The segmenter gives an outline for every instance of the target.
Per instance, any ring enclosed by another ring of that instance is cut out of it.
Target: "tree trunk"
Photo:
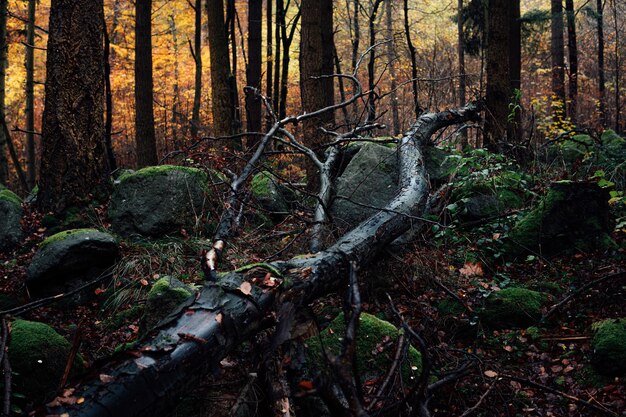
[[[51,4],[45,92],[45,107],[43,115],[42,134],[41,171],[37,203],[42,210],[59,213],[70,206],[83,205],[91,201],[94,194],[106,185],[108,170],[104,137],[104,63],[103,44],[104,22],[102,0],[53,0]]]
[[[4,121],[6,117],[5,112],[6,82],[6,70],[8,62],[7,26],[8,0],[0,0],[0,118]],[[2,128],[0,131],[0,184],[5,185],[8,183],[9,175],[9,171],[7,155],[7,139]]]
[[[596,6],[598,43],[598,54],[597,58],[598,62],[598,95],[599,107],[598,105],[600,128],[606,128],[606,108],[605,85],[604,49],[603,13],[603,0],[597,0]]]
[[[278,111],[279,119],[285,118],[286,114],[288,87],[288,79],[290,63],[290,50],[300,16],[299,10],[292,21],[289,33],[288,34],[285,19],[286,10],[282,15],[281,28],[281,37],[283,54],[282,55],[282,63],[280,87],[280,102]],[[332,46],[334,49],[334,44]]]
[[[404,29],[411,62],[411,78],[413,97],[413,105],[416,119],[423,111],[419,103],[417,76],[417,66],[416,49],[412,41],[411,37],[409,21],[408,0],[404,0]]]
[[[351,54],[351,68],[353,72],[356,70],[356,66],[359,58],[359,51],[361,34],[360,27],[360,0],[346,0],[353,3],[352,17],[351,38],[352,49]],[[348,125],[349,128],[359,120],[359,110],[358,106],[354,106],[353,114],[353,118]],[[356,86],[353,85],[351,93],[355,95]],[[346,4],[348,11],[350,8],[349,3]]]
[[[458,92],[459,100],[459,106],[465,105],[466,99],[466,86],[465,63],[465,43],[463,23],[463,0],[457,0],[457,49],[459,73],[459,88]],[[457,145],[457,150],[462,150],[468,146],[468,139],[467,130],[463,130],[460,135],[459,141]]]
[[[237,12],[235,6],[235,0],[227,0],[227,15],[226,24],[228,32],[228,37],[230,42],[231,62],[231,71],[228,80],[231,108],[233,112],[233,126],[230,128],[233,134],[239,133],[241,129],[241,114],[240,109],[237,83],[238,69],[238,52],[236,40],[236,26]],[[241,145],[239,141],[233,143],[237,146]]]
[[[578,55],[576,33],[576,26],[575,19],[576,17],[573,0],[566,0],[565,5],[567,20],[568,46],[569,64],[569,89],[568,93],[569,105],[569,116],[573,123],[576,124],[577,116],[578,88]]]
[[[284,4],[284,0],[276,0],[276,9],[274,35],[275,54],[274,59],[274,72],[273,87],[274,95],[272,105],[275,112],[279,112],[280,100],[280,91],[281,57],[282,48],[281,35],[281,25],[284,25],[285,16]]]
[[[178,139],[178,129],[180,118],[180,111],[179,107],[180,103],[179,85],[180,81],[179,56],[178,37],[175,15],[170,15],[169,18],[170,31],[172,36],[172,40],[174,52],[174,75],[172,96],[173,94],[171,110],[172,109],[171,121],[172,123],[172,135],[171,140],[175,148],[179,146],[177,145]],[[169,138],[165,138],[166,146]]]
[[[309,112],[327,107],[334,103],[334,81],[331,77],[321,78],[314,78],[333,73],[333,62],[332,51],[333,37],[332,0],[302,0],[301,5],[300,72],[301,99],[303,112]],[[319,127],[326,127],[334,123],[334,113],[329,111],[316,118],[308,119],[303,123],[303,136],[306,145],[314,149],[324,142],[324,136],[319,132]],[[309,186],[311,190],[319,189],[317,170],[316,166],[307,160],[306,169]],[[322,154],[320,150],[316,149],[317,153]]]
[[[200,125],[200,112],[202,88],[202,43],[202,0],[195,0],[194,13],[195,13],[194,34],[194,38],[193,57],[195,65],[194,95],[192,112],[191,129],[192,135],[195,139],[198,135],[198,129]]]
[[[508,25],[510,30],[508,43],[509,47],[508,53],[509,67],[509,79],[510,87],[509,106],[507,120],[507,137],[510,143],[516,144],[522,139],[521,112],[521,30],[520,0],[510,0]]]
[[[117,168],[117,162],[114,154],[112,142],[112,129],[113,109],[113,105],[111,83],[111,74],[110,57],[111,53],[110,40],[106,25],[106,21],[103,22],[104,34],[104,62],[105,84],[105,145],[107,153],[108,164],[111,171],[115,171]]]
[[[392,7],[392,0],[386,0],[386,18],[387,34],[386,36],[388,40],[387,48],[387,52],[389,64],[390,86],[390,93],[392,120],[393,135],[396,136],[400,134],[400,123],[398,105],[397,86],[395,66],[396,57],[395,52],[395,47],[393,26]]]
[[[262,58],[262,27],[261,23],[262,17],[262,0],[250,0],[248,3],[248,56],[247,79],[247,85],[256,88],[260,90],[261,86]],[[250,132],[261,132],[262,113],[261,101],[257,94],[247,93],[246,96],[247,130]],[[248,137],[248,147],[253,147],[258,143],[258,139],[255,140],[255,136]]]
[[[212,110],[213,120],[213,132],[215,136],[227,136],[233,134],[233,126],[235,125],[234,114],[234,106],[231,100],[229,81],[231,75],[227,31],[224,19],[224,7],[223,0],[207,0],[208,24],[210,58]]]
[[[266,54],[267,58],[266,83],[266,96],[271,104],[273,97],[273,39],[272,35],[273,23],[273,4],[272,0],[267,0],[266,11]],[[268,119],[267,123],[268,125],[265,130],[268,131],[273,122]]]
[[[378,9],[383,0],[375,0],[371,10],[368,23],[369,33],[369,49],[370,49],[367,69],[368,71],[368,89],[370,92],[367,101],[367,116],[366,123],[373,123],[376,117],[376,96],[375,89],[376,85],[375,74],[375,69],[376,49],[374,46],[376,42],[376,21],[378,14]]]
[[[510,62],[507,58],[509,51],[510,31],[508,25],[504,25],[503,22],[509,22],[510,0],[490,0],[487,19],[487,36],[486,69],[487,74],[485,123],[483,139],[483,146],[491,151],[497,152],[507,130],[507,120],[509,112],[508,104],[511,96],[510,76]]]
[[[220,279],[218,283],[207,283],[197,297],[193,297],[171,314],[161,327],[135,350],[136,356],[99,373],[113,377],[113,381],[105,383],[98,379],[79,389],[73,395],[86,399],[82,404],[65,406],[49,410],[51,414],[67,413],[75,417],[138,417],[145,416],[156,417],[164,415],[174,407],[179,398],[200,376],[219,365],[220,360],[240,343],[253,335],[259,330],[262,320],[282,305],[292,306],[305,305],[341,287],[346,281],[351,261],[362,267],[370,262],[395,239],[410,228],[414,221],[409,217],[422,215],[428,193],[428,182],[422,159],[422,150],[435,132],[444,127],[479,117],[475,106],[471,105],[463,109],[423,115],[403,138],[399,147],[400,169],[400,181],[397,194],[385,208],[359,225],[330,248],[307,258],[297,257],[285,262],[271,264],[276,278],[287,277],[279,287],[263,288],[252,283],[249,296],[238,290],[246,278],[245,273],[232,273]]]
[[[620,133],[621,129],[620,115],[621,111],[621,99],[620,70],[621,66],[620,43],[620,31],[618,19],[617,1],[612,0],[613,19],[615,36],[614,49],[614,62],[615,84],[614,94],[615,104],[615,121],[614,128],[615,132]]]
[[[36,158],[35,141],[34,88],[34,62],[35,32],[36,4],[35,0],[28,0],[28,17],[26,41],[26,119],[27,159],[28,185],[31,189],[35,186],[36,180]]]
[[[152,38],[151,29],[151,12],[152,0],[136,0],[135,5],[136,16],[135,37],[135,107],[136,111],[135,120],[136,154],[138,168],[158,164],[154,123],[153,102]]]
[[[562,0],[551,0],[551,53],[552,75],[552,91],[556,97],[556,101],[561,102],[555,105],[555,116],[563,118],[566,116],[565,91],[565,80],[564,71],[565,67],[564,58],[563,19],[563,11]],[[562,106],[562,110],[558,111],[560,106]]]

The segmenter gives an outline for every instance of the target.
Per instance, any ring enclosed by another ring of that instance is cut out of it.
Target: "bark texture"
[[[262,56],[262,0],[250,0],[248,3],[248,64],[246,73],[247,79],[247,85],[256,88],[260,90],[261,86]],[[261,132],[261,105],[261,101],[258,95],[249,92],[246,96],[247,130],[250,132]],[[248,145],[253,145],[255,142],[251,136],[248,140]]]
[[[104,141],[104,107],[103,0],[53,0],[51,4],[45,94],[45,107],[43,115],[41,171],[37,204],[44,210],[59,212],[72,205],[80,205],[91,199],[89,195],[103,185],[108,174],[106,151]]]
[[[576,124],[577,114],[578,90],[578,55],[576,29],[576,17],[573,0],[565,0],[567,21],[568,45],[569,67],[569,87],[568,91],[569,107],[569,115],[572,121]]]
[[[200,111],[202,87],[202,66],[203,68],[201,51],[202,45],[202,0],[195,0],[194,13],[195,13],[194,32],[194,46],[192,50],[195,66],[194,95],[192,113],[191,128],[192,136],[195,137],[198,135],[198,130],[200,123]]]
[[[5,119],[6,73],[8,52],[7,37],[7,6],[8,0],[0,0],[0,118]],[[0,184],[7,184],[9,176],[9,171],[7,155],[7,139],[2,128],[0,130]]]
[[[26,86],[26,123],[27,161],[28,183],[29,188],[33,188],[36,181],[36,162],[35,139],[34,95],[34,60],[35,34],[36,4],[35,0],[28,0],[28,18],[26,40]]]
[[[351,261],[364,266],[392,241],[411,227],[413,222],[407,215],[421,215],[428,192],[428,184],[421,150],[439,128],[479,117],[475,106],[469,105],[463,109],[423,115],[405,135],[399,148],[401,178],[397,195],[390,202],[387,207],[364,222],[328,249],[308,258],[297,258],[284,262],[277,262],[272,265],[282,280],[282,285],[276,288],[264,288],[252,282],[250,295],[243,294],[239,289],[246,277],[245,273],[231,273],[214,283],[206,284],[198,296],[189,300],[161,324],[161,328],[138,346],[137,355],[101,372],[114,378],[112,382],[92,381],[73,395],[86,398],[82,404],[53,409],[50,413],[85,417],[134,416],[156,417],[166,414],[174,405],[179,396],[205,372],[218,366],[220,360],[239,343],[252,335],[259,328],[261,321],[276,304],[290,303],[295,307],[307,304],[319,297],[337,289],[346,282]]]
[[[552,70],[552,90],[558,100],[565,104],[565,79],[564,72],[565,68],[564,57],[563,17],[563,9],[562,0],[551,0],[551,48]]]
[[[135,119],[136,153],[138,167],[156,165],[158,161],[156,145],[156,136],[154,127],[153,96],[152,42],[151,25],[151,12],[152,0],[136,0],[135,7],[136,16],[135,37],[135,100],[136,114]]]

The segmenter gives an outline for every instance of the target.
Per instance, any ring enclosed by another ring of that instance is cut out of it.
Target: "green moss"
[[[54,394],[58,383],[62,377],[71,346],[69,342],[61,336],[51,327],[43,323],[34,322],[23,320],[15,320],[11,326],[11,338],[8,350],[12,369],[16,374],[15,383],[15,392],[25,395],[30,399],[39,402]],[[80,372],[84,366],[83,358],[78,355],[73,366],[73,372]]]
[[[158,166],[152,166],[143,168],[135,172],[128,172],[121,175],[118,180],[121,183],[130,180],[166,174],[173,171],[185,173],[197,178],[202,184],[207,184],[208,180],[207,174],[201,170],[196,168],[187,167],[172,165],[160,165]]]
[[[243,273],[255,268],[260,268],[268,270],[270,272],[277,277],[281,277],[284,275],[278,269],[270,264],[266,263],[252,263],[254,264],[249,264],[236,269],[235,270],[234,272],[241,273]]]
[[[168,298],[174,298],[178,303],[183,301],[192,295],[192,292],[182,287],[172,287],[169,277],[163,277],[158,280],[152,287],[148,294],[148,299],[153,299],[153,298],[162,296],[166,293]]]
[[[379,377],[385,374],[392,362],[395,351],[395,342],[401,333],[393,324],[366,313],[360,315],[359,326],[357,332],[357,342],[356,363],[361,376],[365,380]],[[306,342],[307,348],[307,356],[310,363],[317,367],[325,361],[321,350],[323,345],[327,352],[337,356],[341,351],[343,338],[346,327],[343,313],[338,315],[320,335],[309,338]],[[421,371],[421,355],[414,347],[410,346],[407,354],[408,358],[403,362],[401,370],[403,378],[417,377]]]
[[[51,243],[62,240],[72,235],[83,233],[87,233],[98,232],[98,229],[88,228],[83,229],[77,229],[67,230],[50,236],[40,243],[39,247],[40,249]]]
[[[114,330],[119,328],[128,322],[139,319],[143,314],[145,307],[144,305],[134,305],[134,306],[126,310],[120,312],[116,314],[112,317],[108,319],[104,320],[102,324],[105,329],[110,330]]]
[[[605,320],[601,322],[595,323],[593,327],[596,331],[592,344],[593,348],[593,356],[592,361],[597,371],[602,374],[609,375],[620,375],[626,373],[626,318],[614,320]]]
[[[263,171],[255,175],[254,175],[251,181],[251,190],[254,195],[258,197],[262,196],[266,197],[271,196],[272,184],[272,177],[270,173],[266,171]]]
[[[487,324],[493,327],[526,327],[536,322],[541,316],[541,306],[548,298],[547,294],[534,291],[523,288],[518,288],[513,287],[491,294],[486,300],[484,310],[480,313],[481,319]]]
[[[15,204],[19,206],[22,204],[22,201],[19,196],[18,197],[15,193],[5,188],[0,190],[0,200],[4,200]]]

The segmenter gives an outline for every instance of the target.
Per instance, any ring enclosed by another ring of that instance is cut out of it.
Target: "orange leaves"
[[[479,276],[483,276],[484,272],[480,262],[473,263],[471,262],[466,262],[463,267],[459,269],[459,271],[461,275],[466,277]]]

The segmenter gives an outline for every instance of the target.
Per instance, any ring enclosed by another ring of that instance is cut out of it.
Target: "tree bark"
[[[43,115],[42,134],[41,171],[37,203],[42,210],[59,213],[68,207],[87,203],[98,190],[105,187],[108,169],[104,139],[104,63],[103,44],[104,22],[102,0],[53,0],[51,4],[45,92],[45,107]]]
[[[200,112],[202,88],[202,70],[203,66],[202,61],[202,0],[195,0],[194,13],[195,13],[194,30],[194,38],[193,57],[195,65],[194,94],[191,125],[191,131],[193,138],[197,137],[200,124]]]
[[[176,149],[178,146],[178,130],[180,119],[180,108],[179,110],[180,102],[180,86],[179,88],[180,80],[179,55],[178,36],[178,29],[176,25],[176,19],[174,14],[169,16],[169,23],[174,53],[174,75],[172,96],[171,117],[172,129],[171,127],[172,134],[171,141]],[[167,148],[168,137],[166,138],[165,143]]]
[[[606,107],[605,84],[604,48],[603,11],[603,0],[597,0],[596,5],[597,24],[598,46],[598,54],[597,58],[598,62],[598,99],[599,121],[601,129],[606,127]]]
[[[394,136],[400,135],[400,124],[398,104],[397,87],[395,64],[396,58],[393,26],[392,5],[392,0],[386,0],[386,15],[387,37],[388,41],[387,48],[390,82],[390,97],[391,103],[390,103],[392,115],[392,131]]]
[[[509,47],[508,53],[510,94],[509,101],[509,113],[507,117],[507,137],[510,143],[518,143],[522,137],[521,112],[521,31],[520,0],[510,0],[508,24],[509,28],[509,39],[508,43]]]
[[[551,0],[551,54],[552,76],[552,91],[562,106],[562,111],[561,118],[567,115],[565,101],[565,82],[564,69],[565,71],[564,54],[563,25],[563,11],[562,0]],[[555,108],[558,116],[559,104]]]
[[[369,35],[369,49],[370,49],[367,69],[368,73],[368,90],[370,91],[367,102],[367,116],[366,123],[373,123],[376,117],[376,96],[375,89],[376,85],[375,74],[375,68],[376,50],[375,46],[376,40],[376,20],[378,16],[378,10],[383,0],[375,0],[371,10],[368,23]]]
[[[247,296],[238,289],[246,278],[245,273],[231,273],[216,283],[207,283],[197,297],[193,297],[165,320],[157,331],[136,350],[136,356],[99,373],[115,378],[112,382],[91,381],[73,394],[86,400],[82,404],[60,407],[49,411],[54,414],[67,414],[77,417],[108,417],[112,415],[123,417],[156,417],[166,414],[175,404],[178,398],[203,374],[219,366],[219,361],[240,343],[250,337],[259,329],[261,321],[279,304],[290,303],[295,306],[305,305],[320,297],[336,290],[347,281],[351,261],[363,266],[373,259],[391,242],[411,227],[414,221],[409,217],[422,214],[428,192],[428,183],[423,161],[422,150],[435,132],[441,128],[478,117],[478,111],[473,104],[462,109],[423,115],[403,138],[399,150],[401,178],[397,194],[385,208],[362,223],[331,247],[310,257],[274,263],[270,266],[273,275],[283,283],[275,288],[264,288],[251,281],[251,293]]]
[[[250,0],[248,3],[248,56],[247,79],[247,85],[256,88],[260,90],[261,86],[262,58],[262,0]],[[247,93],[246,97],[247,129],[250,132],[261,132],[261,116],[262,118],[261,100],[257,94]],[[253,147],[259,142],[254,136],[250,136],[247,143],[248,147]]]
[[[569,81],[568,85],[569,113],[570,118],[575,125],[577,119],[578,87],[578,56],[575,19],[576,17],[573,0],[566,0],[565,5],[567,20],[568,46],[569,66]]]
[[[300,72],[301,102],[303,112],[309,112],[327,107],[334,103],[334,81],[332,77],[318,78],[321,76],[333,74],[333,59],[331,46],[334,42],[333,37],[332,0],[302,0],[301,5]],[[313,149],[324,143],[324,136],[319,132],[319,127],[326,127],[334,123],[334,114],[331,110],[317,117],[303,122],[303,135],[306,145]],[[319,189],[317,167],[308,160],[306,166],[308,184],[311,190]]]
[[[0,117],[3,121],[6,117],[5,112],[6,82],[6,70],[8,63],[7,25],[8,0],[0,0]],[[7,155],[7,139],[2,128],[0,131],[0,184],[6,185],[8,183],[9,175],[9,169]]]
[[[106,25],[106,21],[103,22],[104,34],[104,65],[105,87],[105,145],[107,153],[108,164],[111,171],[115,171],[117,168],[117,163],[113,149],[112,140],[113,105],[111,82],[111,74],[110,57],[111,53],[110,40]]]
[[[287,32],[287,27],[285,19],[286,10],[282,15],[281,25],[280,23],[281,31],[281,38],[283,54],[282,55],[282,63],[280,87],[280,102],[278,110],[279,118],[280,119],[286,118],[286,113],[288,89],[288,79],[290,64],[290,49],[300,17],[300,12],[298,11],[292,22],[289,32]],[[334,49],[334,44],[332,46]]]
[[[31,189],[35,186],[36,180],[36,162],[35,137],[34,93],[34,64],[35,32],[36,4],[35,0],[28,0],[28,17],[26,43],[26,128],[27,150],[27,161],[28,185]]]
[[[419,97],[417,77],[417,66],[416,49],[412,41],[411,37],[409,21],[409,17],[408,0],[404,0],[404,29],[411,62],[411,78],[413,97],[413,104],[415,116],[417,119],[423,111],[419,103]]]
[[[459,87],[458,91],[459,99],[459,106],[465,105],[466,99],[466,86],[465,63],[465,41],[463,19],[463,14],[464,0],[457,0],[457,49],[459,73]],[[457,150],[462,150],[468,146],[468,139],[467,130],[463,130],[460,135],[460,139],[457,145]]]
[[[223,0],[207,0],[208,24],[208,37],[210,54],[211,76],[211,87],[213,126],[213,132],[215,136],[227,136],[233,134],[233,126],[235,125],[234,114],[234,103],[231,102],[231,96],[229,82],[229,78],[231,75],[229,52],[228,47],[228,32],[224,18],[224,5]]]
[[[615,85],[614,93],[615,107],[615,121],[614,128],[615,132],[620,133],[621,129],[620,115],[621,111],[621,87],[620,80],[621,82],[620,73],[621,64],[620,45],[620,31],[618,19],[617,1],[612,0],[612,8],[615,38],[614,45],[614,63]]]
[[[271,104],[273,97],[273,39],[272,35],[273,21],[273,0],[267,0],[266,11],[266,53],[267,57],[266,84],[266,96]],[[267,131],[273,122],[268,119],[266,130]]]
[[[487,80],[486,93],[486,107],[485,124],[483,140],[483,146],[493,152],[497,152],[507,130],[507,120],[509,112],[508,104],[511,96],[510,76],[510,63],[508,57],[509,51],[510,31],[508,25],[501,24],[509,21],[510,0],[490,0],[487,19],[487,40],[486,63]]]
[[[135,5],[135,82],[135,107],[136,111],[135,120],[136,155],[138,167],[152,166],[158,163],[154,123],[153,100],[152,36],[151,25],[151,12],[152,0],[136,0]]]

